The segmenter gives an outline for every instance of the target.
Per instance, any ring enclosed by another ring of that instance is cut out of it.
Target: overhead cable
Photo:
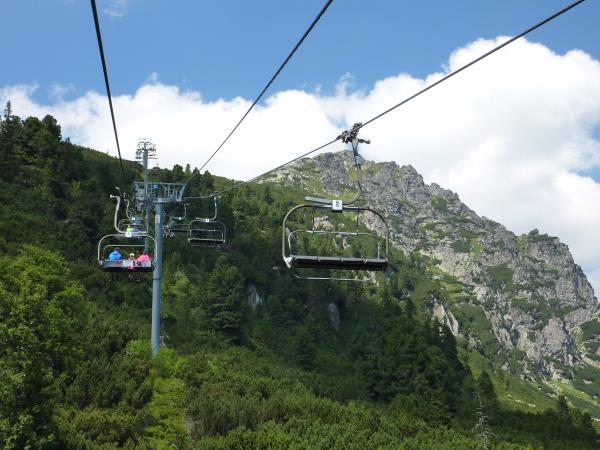
[[[118,136],[116,124],[109,81],[103,46],[101,33],[95,0],[91,0],[91,4],[95,26],[95,27],[100,55],[105,83],[112,121],[120,165],[124,185],[126,184],[126,180]]]
[[[303,154],[298,156],[293,159],[282,164],[250,179],[233,185],[228,187],[203,196],[186,197],[186,199],[199,199],[215,197],[239,187],[252,182],[256,181],[261,178],[292,163],[297,161],[314,153],[336,142],[340,138],[338,137],[326,143]]]
[[[487,57],[517,40],[546,24],[559,16],[585,1],[586,0],[578,0],[529,28],[517,35],[494,48],[435,82],[418,92],[391,107],[363,123],[358,129],[362,128],[415,98],[445,81]]]
[[[357,131],[401,106],[405,104],[471,66],[510,44],[553,20],[575,7],[584,2],[586,0],[579,0],[574,2],[562,9],[501,44],[447,75],[439,80],[398,103],[360,125],[356,129]],[[188,197],[191,198],[207,198],[215,196],[231,190],[251,182],[253,182],[300,159],[308,156],[328,146],[341,139],[342,134],[334,139],[289,161],[278,166],[251,179],[234,185],[222,190],[213,192],[212,194],[198,197]]]
[[[283,62],[252,104],[223,141],[202,165],[199,170],[200,172],[206,166],[221,149],[245,119],[259,101],[281,72],[313,29],[334,0],[327,0],[325,4],[319,13],[315,18]]]

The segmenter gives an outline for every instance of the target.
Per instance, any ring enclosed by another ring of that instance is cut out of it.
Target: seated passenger
[[[109,260],[113,261],[116,260],[121,260],[122,258],[119,247],[115,247],[114,251],[109,254]]]
[[[132,270],[134,269],[136,265],[136,261],[134,253],[130,253],[129,256],[128,261],[132,262],[131,263],[131,265],[129,267],[130,270]]]
[[[136,261],[139,266],[148,267],[150,264],[151,259],[147,251],[144,251],[137,259]]]

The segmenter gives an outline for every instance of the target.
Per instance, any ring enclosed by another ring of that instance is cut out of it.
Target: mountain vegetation
[[[223,194],[218,211],[228,230],[228,243],[220,248],[190,246],[184,237],[165,241],[161,321],[164,345],[158,357],[150,356],[151,274],[137,278],[101,272],[95,259],[98,239],[111,232],[114,207],[108,196],[123,184],[118,159],[68,142],[54,117],[20,119],[12,114],[9,103],[0,122],[0,311],[0,441],[5,449],[287,448],[510,449],[594,449],[600,442],[589,412],[576,408],[570,398],[538,394],[536,386],[495,365],[488,349],[476,351],[443,320],[436,318],[434,303],[453,303],[447,280],[432,271],[430,258],[422,252],[390,249],[390,269],[370,283],[357,283],[298,280],[289,274],[281,260],[281,224],[284,214],[307,194],[305,187],[277,183],[249,184]],[[152,169],[152,181],[182,182],[195,175],[189,186],[191,196],[231,185],[231,181],[177,165],[171,169]],[[525,403],[529,392],[545,400],[545,409],[532,411],[505,400],[511,396]],[[510,283],[507,265],[489,273],[497,289]],[[124,160],[126,184],[141,179],[141,166]],[[189,217],[201,216],[211,205],[199,200],[188,207]],[[585,345],[594,345],[597,328],[592,322],[583,327]]]

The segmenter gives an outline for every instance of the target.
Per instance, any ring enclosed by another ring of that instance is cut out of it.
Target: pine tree
[[[494,414],[498,407],[498,402],[496,393],[489,374],[484,370],[477,381],[477,386],[478,394],[480,401],[489,413]]]
[[[484,405],[478,393],[476,394],[478,401],[478,405],[476,413],[476,422],[473,428],[473,430],[480,441],[483,450],[487,450],[491,448],[491,441],[495,436],[489,424],[489,419],[486,415],[484,411]]]
[[[557,412],[559,417],[562,421],[566,422],[570,420],[569,408],[565,397],[563,396],[559,396],[557,400],[557,406],[556,404]]]
[[[0,122],[0,129],[1,143],[0,152],[0,177],[7,181],[11,181],[15,179],[20,165],[19,150],[17,143],[18,136],[22,127],[20,119],[12,113],[12,106],[9,100],[6,105],[2,119]]]
[[[406,301],[405,310],[406,317],[411,320],[414,318],[415,308],[415,306],[413,302],[409,297]]]
[[[205,318],[211,328],[215,331],[224,335],[235,342],[239,342],[243,312],[244,298],[243,281],[242,276],[236,267],[229,264],[225,256],[221,255],[218,259],[210,275],[208,282],[206,298],[204,304]]]

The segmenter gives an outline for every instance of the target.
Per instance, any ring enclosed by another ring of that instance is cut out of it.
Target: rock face
[[[393,244],[407,253],[416,251],[430,258],[433,274],[447,284],[448,305],[436,305],[434,314],[447,323],[455,334],[463,334],[474,346],[489,345],[490,340],[516,357],[505,361],[505,368],[516,369],[512,366],[517,361],[524,373],[561,378],[570,366],[600,362],[598,335],[586,336],[582,331],[599,328],[600,308],[591,286],[581,269],[574,261],[567,246],[557,239],[534,230],[525,235],[517,236],[498,223],[478,215],[461,202],[458,195],[435,184],[427,185],[412,166],[398,166],[395,162],[383,163],[366,162],[363,166],[363,185],[365,202],[385,215],[390,225],[390,238]],[[321,154],[313,159],[304,159],[277,172],[268,180],[304,188],[315,194],[341,195],[354,190],[352,156],[347,152]]]
[[[333,330],[339,331],[340,321],[340,314],[338,306],[333,302],[332,302],[328,304],[328,309],[331,326],[335,329]]]
[[[256,310],[256,308],[264,303],[264,301],[256,286],[249,282],[246,286],[246,294],[248,301],[249,306],[254,310]]]

